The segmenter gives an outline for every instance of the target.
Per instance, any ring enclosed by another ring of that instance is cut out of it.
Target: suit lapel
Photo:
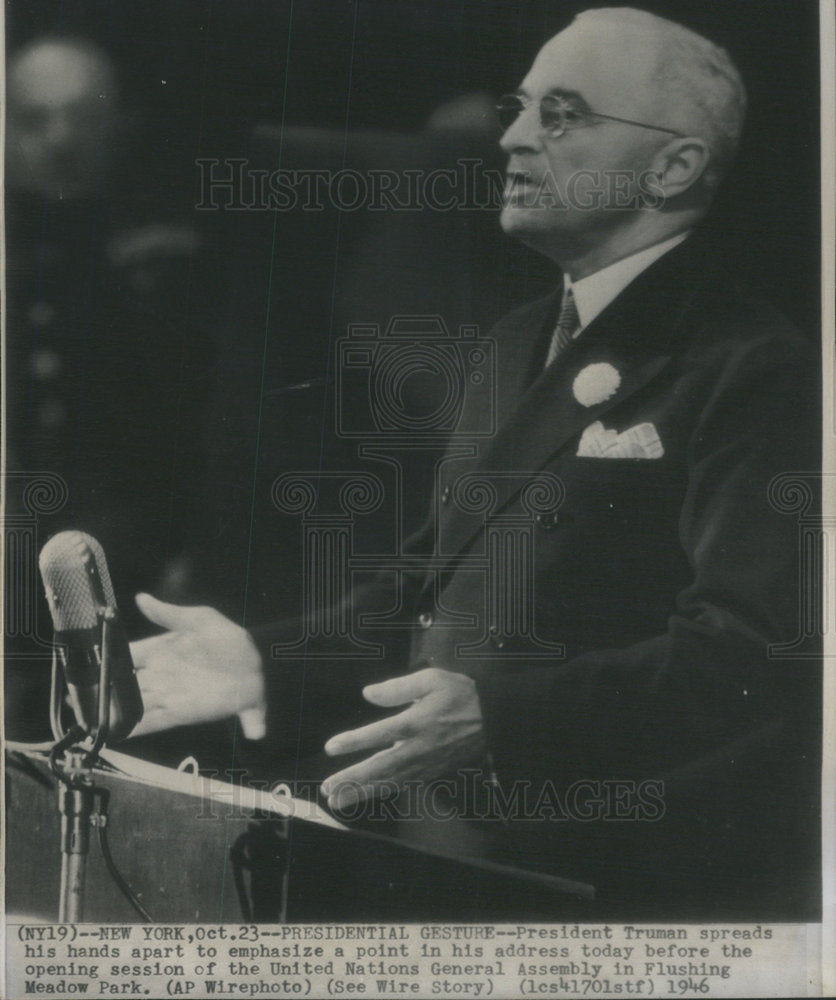
[[[535,312],[522,327],[513,327],[503,332],[497,342],[497,434],[514,415],[520,403],[530,386],[534,366],[539,363],[545,339],[551,336],[562,295],[559,288],[554,293],[537,303]]]
[[[491,437],[479,441],[479,455],[474,460],[474,465],[481,467],[481,458],[490,446],[490,441],[513,415],[528,386],[535,359],[546,331],[552,327],[560,299],[559,290],[504,319],[493,331],[495,370],[493,374],[496,390]],[[485,426],[487,414],[475,411],[477,407],[485,405],[479,394],[465,394],[464,408],[459,421],[460,426],[471,428]],[[454,435],[451,441],[452,447],[461,444],[461,437]]]
[[[455,462],[455,476],[474,469],[483,472],[495,488],[497,500],[488,516],[496,515],[516,497],[527,477],[533,476],[561,451],[576,444],[576,437],[590,424],[634,395],[660,374],[680,347],[682,319],[692,304],[699,280],[688,267],[695,248],[688,246],[689,253],[681,253],[688,241],[649,268],[630,285],[585,329],[582,335],[556,363],[541,373],[526,389],[526,381],[541,342],[545,322],[552,320],[560,297],[556,294],[543,302],[543,309],[526,330],[504,329],[499,347],[498,431],[490,442],[480,447],[480,455],[464,464]],[[572,390],[579,371],[596,363],[609,363],[618,373],[621,381],[613,395],[593,406],[581,405]],[[439,554],[453,556],[464,549],[482,528],[482,522],[471,514],[460,512],[453,504],[440,523]],[[520,472],[518,476],[490,474]]]
[[[670,361],[670,354],[654,355],[632,364],[603,344],[588,343],[564,356],[561,363],[542,373],[521,399],[517,410],[501,429],[492,443],[483,466],[486,472],[517,470],[534,474],[590,424],[643,388]],[[574,397],[573,384],[579,373],[587,364],[608,363],[619,375],[620,383],[616,391],[608,398],[592,406],[583,405]],[[501,496],[497,510],[512,497],[507,493]]]

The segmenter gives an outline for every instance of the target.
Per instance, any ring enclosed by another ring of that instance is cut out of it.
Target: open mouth
[[[503,197],[505,204],[521,205],[523,204],[534,205],[538,202],[540,195],[549,187],[528,171],[510,171],[506,175]]]

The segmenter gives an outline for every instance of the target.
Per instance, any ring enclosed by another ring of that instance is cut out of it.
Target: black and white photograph
[[[833,394],[834,3],[825,0],[255,0],[6,0],[3,24],[3,605],[5,996],[585,996],[827,996],[834,978],[833,566],[836,562],[836,411]]]

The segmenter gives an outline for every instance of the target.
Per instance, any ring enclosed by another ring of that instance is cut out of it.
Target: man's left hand
[[[410,703],[409,709],[358,729],[339,734],[328,741],[324,748],[330,756],[381,748],[370,757],[327,778],[321,787],[332,809],[344,809],[380,794],[390,794],[409,780],[420,779],[430,781],[454,769],[478,761],[485,749],[481,710],[475,684],[468,676],[435,668],[426,668],[413,673],[368,686],[363,691],[364,698],[376,705],[388,708]]]

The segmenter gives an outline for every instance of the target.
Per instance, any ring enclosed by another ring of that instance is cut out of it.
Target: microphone
[[[78,725],[100,745],[109,736],[113,741],[127,737],[142,717],[143,706],[127,640],[119,622],[114,591],[101,545],[88,534],[72,529],[59,533],[47,541],[40,553],[39,566],[54,627],[54,649],[61,663],[71,705]]]

